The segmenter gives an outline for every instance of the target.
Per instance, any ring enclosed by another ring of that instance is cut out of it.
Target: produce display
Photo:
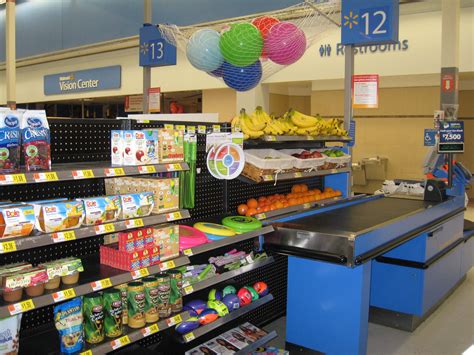
[[[342,195],[341,191],[332,189],[331,187],[327,187],[322,191],[318,189],[309,189],[307,185],[303,184],[297,184],[292,186],[290,194],[277,194],[266,196],[261,196],[257,198],[251,198],[246,203],[238,205],[237,210],[238,214],[248,216],[253,216],[257,214],[303,204],[308,203],[315,202],[329,198],[338,197]]]
[[[304,114],[295,110],[290,110],[281,117],[277,118],[268,115],[260,106],[249,116],[243,108],[240,114],[234,117],[231,122],[233,130],[244,132],[244,139],[257,139],[264,135],[286,135],[335,136],[344,137],[348,136],[348,132],[343,127],[343,120],[337,119],[323,119],[319,116],[315,117]]]

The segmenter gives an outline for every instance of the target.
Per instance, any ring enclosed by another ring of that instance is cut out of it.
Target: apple
[[[131,148],[130,147],[126,147],[125,150],[125,152],[128,156],[130,154]]]
[[[118,147],[114,146],[112,150],[115,155],[118,151]]]
[[[145,154],[142,150],[138,150],[136,153],[136,159],[139,161],[141,161]]]

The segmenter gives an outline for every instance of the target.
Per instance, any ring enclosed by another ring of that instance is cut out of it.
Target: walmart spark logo
[[[147,55],[149,50],[149,43],[147,42],[142,42],[144,43],[140,44],[140,51],[143,55]]]
[[[352,31],[352,28],[359,24],[358,20],[359,16],[360,15],[354,14],[353,13],[352,9],[349,13],[349,16],[345,15],[344,16],[344,26],[349,26],[349,27]]]

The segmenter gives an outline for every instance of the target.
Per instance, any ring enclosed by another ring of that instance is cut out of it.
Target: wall
[[[269,112],[275,114],[276,116],[280,116],[287,112],[289,108],[293,109],[306,114],[310,114],[311,110],[311,97],[309,96],[283,95],[283,94],[270,93]]]
[[[231,120],[235,115],[236,111],[236,91],[229,89],[211,89],[207,90],[202,90],[202,109],[203,113],[219,113],[219,120],[222,122],[227,122]]]

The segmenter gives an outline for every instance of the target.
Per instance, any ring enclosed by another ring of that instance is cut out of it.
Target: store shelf
[[[110,162],[94,162],[92,163],[78,163],[54,164],[51,171],[24,172],[13,174],[8,174],[0,175],[0,186],[4,186],[22,184],[51,182],[113,177],[149,174],[189,170],[188,163],[155,164],[139,166],[112,166]]]
[[[183,250],[183,254],[187,256],[191,256],[196,255],[203,253],[226,246],[241,242],[250,239],[275,231],[272,226],[267,226],[260,229],[234,236],[235,237],[228,237],[224,239],[218,241],[214,241],[210,243],[203,244],[195,247]]]
[[[283,173],[276,175],[267,175],[261,176],[262,180],[257,182],[258,181],[253,180],[242,175],[239,176],[238,179],[249,184],[259,184],[259,183],[279,181],[295,179],[329,175],[341,173],[347,173],[351,172],[351,168],[342,168],[340,169],[320,170],[308,172],[295,172]]]
[[[331,142],[348,142],[352,140],[352,137],[330,136],[312,136],[308,135],[304,136],[296,135],[264,135],[259,139],[249,140],[245,143],[253,144],[257,144],[262,141],[267,142],[284,142],[305,141]]]
[[[209,324],[200,327],[190,332],[183,335],[180,340],[184,343],[188,343],[218,328],[225,324],[230,322],[244,315],[269,302],[273,299],[273,295],[269,294],[255,301],[248,305],[238,309],[221,318],[219,318],[215,321]]]
[[[37,248],[43,246],[96,236],[137,228],[143,227],[189,218],[190,215],[188,210],[181,210],[164,214],[155,214],[141,218],[118,221],[95,226],[87,226],[72,230],[54,233],[49,233],[11,239],[5,239],[0,242],[0,254],[4,253]]]
[[[274,339],[278,337],[277,331],[273,331],[246,347],[235,353],[235,355],[247,355],[251,353],[257,349],[257,348],[262,347],[269,342]]]
[[[272,263],[274,262],[274,257],[269,257],[261,261],[256,261],[252,263],[231,271],[223,273],[214,277],[206,279],[200,282],[195,283],[191,285],[183,285],[182,292],[183,296],[189,295],[195,292],[205,289],[209,287],[230,279],[234,277],[248,272]]]
[[[82,259],[85,271],[80,274],[79,282],[74,285],[66,285],[62,284],[60,288],[55,290],[51,290],[40,296],[29,298],[24,291],[22,301],[15,303],[7,303],[0,300],[0,319],[16,314],[22,313],[53,304],[75,297],[80,296],[135,280],[144,277],[177,267],[189,264],[191,260],[186,256],[181,256],[172,260],[162,262],[162,263],[138,270],[130,272],[124,271],[100,264],[98,255],[93,256]]]

